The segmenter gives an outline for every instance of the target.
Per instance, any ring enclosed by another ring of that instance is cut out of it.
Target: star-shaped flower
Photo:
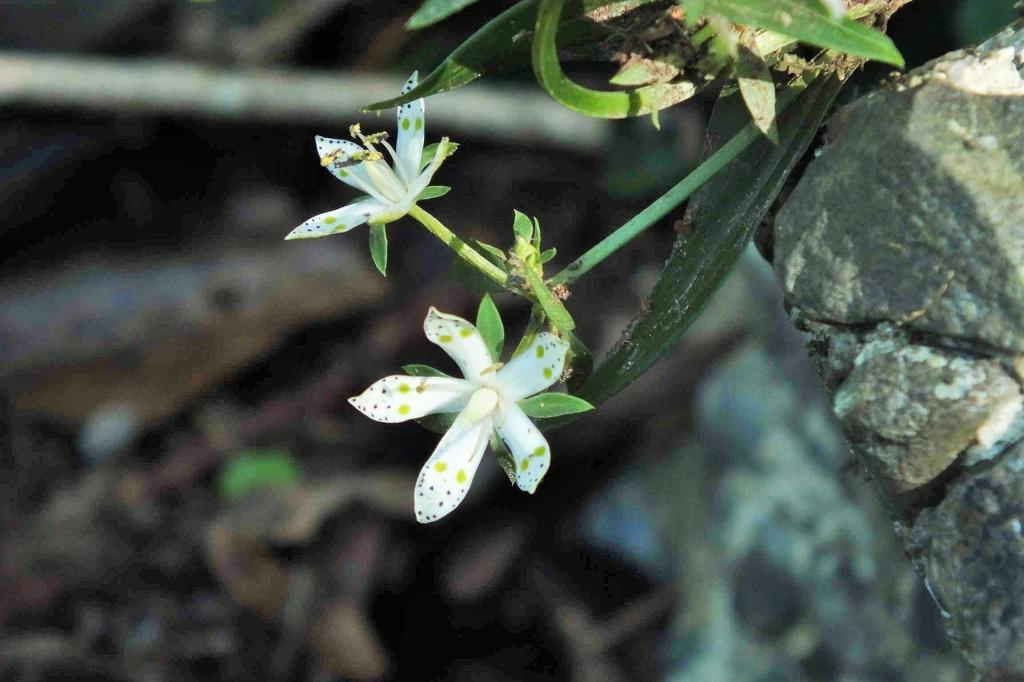
[[[416,519],[422,523],[435,521],[448,514],[464,499],[493,431],[503,440],[514,458],[516,483],[520,489],[533,494],[551,464],[549,446],[542,433],[516,402],[542,391],[558,381],[563,369],[569,344],[547,332],[538,333],[530,345],[506,364],[494,362],[484,338],[475,326],[466,320],[431,308],[424,322],[424,330],[428,339],[441,347],[458,365],[464,378],[389,375],[348,401],[367,416],[380,422],[395,423],[438,413],[459,413],[452,425],[442,438],[419,474],[415,492]]]
[[[434,148],[433,157],[424,169],[424,102],[422,98],[411,103],[399,106],[397,112],[398,129],[396,150],[388,143],[386,132],[363,136],[358,125],[351,126],[350,133],[362,143],[316,136],[316,147],[322,165],[343,182],[361,191],[366,195],[341,208],[314,216],[291,231],[285,239],[314,238],[348,231],[366,222],[373,224],[392,222],[405,215],[455,146],[445,138]],[[403,95],[418,84],[415,71],[403,87]],[[375,145],[382,145],[392,159],[394,166],[388,164]]]

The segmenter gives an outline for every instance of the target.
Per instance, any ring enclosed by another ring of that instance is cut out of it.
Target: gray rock
[[[775,263],[789,301],[813,319],[849,325],[889,320],[913,329],[965,339],[1002,350],[1024,352],[1024,127],[1024,58],[1024,30],[1004,35],[989,51],[957,51],[850,105],[837,118],[835,140],[816,158],[776,219]]]
[[[856,359],[854,368],[835,395],[834,407],[850,439],[858,448],[867,464],[899,492],[910,490],[930,481],[956,460],[960,453],[976,443],[989,446],[996,442],[1016,415],[1021,412],[1022,399],[1018,383],[1006,373],[998,361],[965,357],[926,346],[907,344],[899,336],[881,335],[864,344]]]
[[[1024,671],[1024,610],[1020,606],[1024,590],[1024,446],[1017,445],[988,470],[971,474],[960,480],[937,507],[923,512],[914,527],[911,536],[912,548],[928,579],[932,594],[949,616],[947,623],[951,634],[958,642],[970,662],[977,668],[988,672],[988,679],[1020,679]]]

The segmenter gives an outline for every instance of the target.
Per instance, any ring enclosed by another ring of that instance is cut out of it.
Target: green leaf
[[[556,256],[557,252],[556,248],[551,248],[542,252],[539,256],[539,260],[542,265],[548,262]]]
[[[904,63],[903,57],[890,38],[883,33],[849,18],[838,20],[834,19],[820,0],[707,0],[707,12],[719,14],[734,23],[743,25],[763,28],[792,37],[809,44],[891,64],[902,68]]]
[[[556,298],[546,286],[539,272],[528,265],[524,270],[527,281],[532,291],[544,313],[555,328],[562,332],[570,332],[575,328],[575,324],[571,316],[560,300]]]
[[[513,226],[514,234],[528,242],[532,239],[534,225],[529,217],[517,210],[514,210],[514,222]]]
[[[489,294],[484,294],[477,312],[476,326],[489,350],[492,362],[499,362],[502,353],[505,333],[503,323],[497,308]]]
[[[778,132],[775,124],[776,106],[776,98],[775,85],[770,71],[764,60],[745,46],[740,46],[739,57],[736,67],[737,81],[741,95],[755,125],[765,136],[775,144],[779,143]]]
[[[221,498],[230,501],[237,500],[253,489],[272,487],[295,487],[301,482],[302,476],[298,463],[288,450],[267,449],[243,451],[228,461],[220,472],[218,483]]]
[[[426,0],[410,18],[406,25],[407,29],[414,30],[421,29],[443,20],[477,1],[478,0]]]
[[[538,418],[548,418],[580,413],[593,410],[594,406],[581,398],[564,393],[551,392],[537,395],[518,401],[518,405],[528,416]]]
[[[622,118],[643,115],[675,104],[691,97],[698,90],[692,82],[658,83],[626,91],[597,91],[581,86],[567,77],[560,66],[556,41],[564,0],[540,0],[532,49],[533,68],[538,82],[554,99],[570,109],[589,116],[601,118]]]
[[[476,268],[461,258],[454,258],[451,268],[451,275],[459,284],[468,290],[480,294],[502,293],[505,289],[484,275]],[[478,250],[482,256],[502,270],[507,270],[504,254],[492,247]]]
[[[515,459],[504,442],[493,430],[490,439],[490,446],[499,464],[506,474],[512,484],[516,484],[517,475]]]
[[[426,415],[415,420],[419,424],[423,427],[433,432],[442,434],[448,431],[458,415],[458,412],[450,413],[438,413]]]
[[[774,145],[764,138],[756,140],[706,183],[691,199],[690,222],[696,227],[692,236],[677,241],[653,291],[649,307],[635,318],[628,332],[579,390],[580,396],[597,406],[633,382],[676,344],[729,273],[776,197],[784,182],[813,139],[841,84],[835,78],[821,78],[809,86],[778,117],[780,144]],[[714,139],[724,143],[751,120],[739,96],[734,94],[721,99],[717,105],[709,127]]]
[[[372,259],[375,265],[381,274],[386,276],[386,271],[388,255],[388,242],[386,232],[386,228],[384,224],[371,224],[369,231],[369,246]]]
[[[412,363],[403,366],[403,369],[408,375],[416,377],[441,377],[452,378],[451,376],[441,371],[427,365]]]
[[[539,250],[541,241],[541,229],[538,217],[534,217],[533,220],[534,229],[533,230],[533,236],[531,242],[535,249]]]
[[[530,63],[531,36],[536,21],[538,0],[523,0],[500,14],[483,26],[466,40],[412,90],[405,94],[369,105],[365,110],[376,110],[393,108],[420,98],[447,91],[466,85],[483,76],[519,69]],[[650,4],[656,0],[574,0],[566,10],[558,26],[560,44],[565,47],[598,42],[609,34],[608,30],[585,16],[599,8],[618,5],[635,6]]]
[[[442,143],[436,142],[425,146],[422,154],[418,171],[421,172],[432,163]],[[448,141],[445,153],[445,156],[448,157],[454,154],[460,146],[457,142]]]
[[[487,255],[492,262],[505,262],[507,259],[504,252],[493,246],[477,240],[469,240],[478,251],[486,252]]]
[[[452,191],[450,186],[427,186],[416,198],[416,202],[429,200],[441,197]]]

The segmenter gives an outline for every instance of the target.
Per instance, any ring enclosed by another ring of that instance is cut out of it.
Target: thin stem
[[[569,284],[582,276],[677,207],[762,134],[752,123],[748,123],[734,136],[706,159],[686,177],[647,207],[548,280],[549,285]],[[791,88],[779,98],[777,113],[781,113],[792,100],[796,93]]]
[[[430,232],[451,249],[457,255],[492,281],[514,293],[520,293],[517,289],[510,286],[507,273],[496,266],[443,225],[439,220],[419,206],[414,204],[408,212],[409,216],[417,220]]]

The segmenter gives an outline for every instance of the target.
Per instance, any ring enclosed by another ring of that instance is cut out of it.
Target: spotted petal
[[[520,489],[532,494],[550,467],[550,448],[542,433],[523,411],[513,403],[508,403],[503,406],[501,416],[495,427],[499,435],[509,448],[516,465],[516,483]]]
[[[442,313],[431,306],[424,322],[424,331],[428,339],[442,348],[458,365],[464,377],[475,382],[479,382],[484,372],[493,365],[486,344],[474,325],[459,316]]]
[[[444,377],[419,377],[392,375],[377,381],[359,396],[349,398],[349,402],[365,415],[379,422],[396,423],[419,418],[429,414],[460,411],[466,404],[474,388],[472,384],[464,380]]]
[[[371,198],[366,198],[338,209],[317,215],[292,230],[285,238],[286,240],[321,237],[337,233],[346,232],[362,224],[382,211],[386,207],[380,202]]]
[[[425,132],[425,107],[424,98],[399,106],[397,110],[397,121],[398,127],[396,147],[397,157],[404,167],[408,178],[415,178],[418,172],[424,146]],[[403,87],[402,94],[409,92],[418,83],[418,72],[414,72]]]
[[[421,469],[415,488],[414,507],[417,520],[421,523],[436,521],[451,512],[465,497],[482,458],[493,426],[490,416],[473,422],[459,418],[442,438],[432,455]]]
[[[318,156],[322,165],[338,179],[352,187],[367,193],[367,187],[372,186],[360,162],[354,162],[352,158],[354,154],[366,151],[357,144],[348,140],[316,136],[315,139]]]
[[[553,334],[544,332],[538,334],[531,345],[497,372],[496,385],[500,393],[508,400],[513,402],[540,392],[557,382],[563,370],[566,356],[569,345]]]

